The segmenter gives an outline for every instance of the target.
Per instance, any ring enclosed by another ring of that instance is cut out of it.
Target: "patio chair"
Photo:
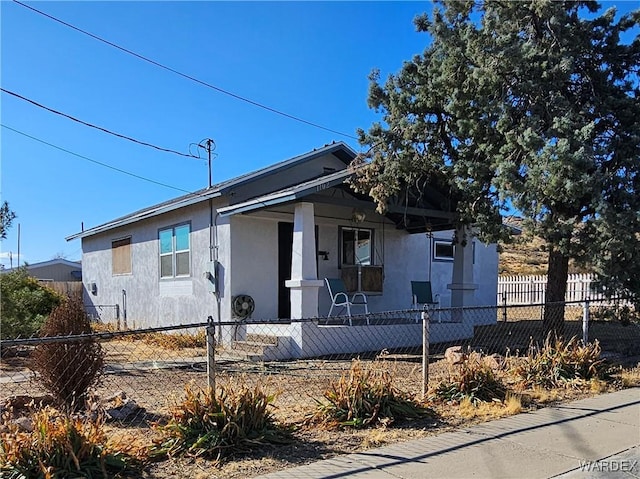
[[[423,310],[430,310],[439,309],[440,306],[439,295],[435,295],[435,301],[432,292],[431,282],[427,281],[411,281],[412,299],[412,309],[418,309],[422,305]],[[415,322],[419,322],[417,318]]]
[[[334,307],[338,306],[346,308],[349,324],[352,325],[352,317],[351,310],[352,306],[364,306],[365,315],[368,315],[368,309],[367,298],[365,294],[360,292],[354,293],[350,299],[343,280],[339,278],[324,278],[331,297],[332,303],[327,317],[330,317]],[[369,324],[369,318],[367,317],[367,324]]]

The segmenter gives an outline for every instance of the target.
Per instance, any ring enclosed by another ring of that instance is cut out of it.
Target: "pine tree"
[[[475,224],[486,241],[505,239],[500,215],[513,207],[525,218],[529,229],[546,240],[549,250],[547,295],[544,319],[546,331],[562,335],[564,307],[551,304],[564,301],[569,258],[592,265],[606,284],[628,288],[640,299],[637,279],[640,274],[640,174],[640,89],[638,75],[640,68],[640,9],[617,19],[615,8],[600,14],[598,3],[590,1],[470,1],[446,0],[439,2],[430,18],[426,14],[414,20],[419,31],[428,33],[432,41],[423,53],[404,63],[402,69],[382,83],[377,72],[372,72],[368,104],[382,115],[382,121],[359,133],[361,143],[371,148],[355,187],[372,195],[381,208],[406,185],[444,184],[461,224]],[[637,33],[632,42],[620,40],[625,33]]]

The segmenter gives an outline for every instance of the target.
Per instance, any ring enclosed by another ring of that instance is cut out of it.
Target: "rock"
[[[123,405],[126,401],[127,400],[127,396],[125,392],[123,391],[119,391],[106,398],[105,399],[106,402],[110,403],[114,403],[115,407],[119,407]]]
[[[504,360],[499,354],[493,354],[488,356],[483,356],[482,360],[484,364],[494,371],[502,369],[504,364]]]
[[[33,427],[33,422],[30,418],[26,417],[22,416],[24,417],[17,418],[14,422],[20,429],[26,432],[32,432],[34,428]]]
[[[122,421],[133,418],[144,411],[144,408],[140,407],[134,400],[127,398],[123,400],[118,398],[114,401],[118,404],[112,408],[107,407],[105,411],[108,417],[113,420]]]
[[[464,350],[462,346],[454,346],[446,349],[444,356],[447,361],[450,365],[455,365],[463,363],[467,357],[467,355]]]

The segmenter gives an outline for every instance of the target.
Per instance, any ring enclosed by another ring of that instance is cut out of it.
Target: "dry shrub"
[[[463,361],[452,373],[448,379],[440,382],[436,387],[435,392],[435,396],[440,399],[451,401],[462,401],[467,399],[474,403],[481,401],[486,402],[496,400],[501,401],[505,399],[507,391],[506,387],[502,381],[495,373],[490,366],[485,363],[482,355],[478,353],[471,353]]]
[[[616,376],[617,376],[618,382],[621,387],[624,388],[640,387],[640,362],[637,366],[629,368],[621,368]]]
[[[213,459],[218,462],[233,453],[244,452],[264,444],[287,441],[287,434],[275,424],[270,410],[275,397],[264,392],[260,385],[250,388],[244,385],[219,387],[219,394],[214,395],[211,389],[194,391],[188,385],[185,389],[185,398],[171,409],[171,417],[167,424],[155,426],[161,434],[160,438],[155,440],[151,452],[152,456],[159,458],[166,456],[201,456]]]
[[[608,379],[610,375],[610,366],[600,357],[601,349],[597,340],[592,343],[584,344],[575,336],[568,341],[548,336],[542,346],[531,345],[528,355],[512,370],[524,387],[537,386],[548,388],[582,385],[593,379]]]
[[[103,426],[103,421],[101,417],[94,419],[74,417],[46,406],[33,416],[33,427],[26,430],[13,423],[5,424],[0,435],[0,476],[11,478],[42,478],[87,477],[101,478],[114,477],[119,473],[133,472],[142,465],[141,458],[145,456],[143,451],[136,457],[123,453],[109,445]]]
[[[408,394],[401,391],[395,387],[392,374],[383,367],[384,362],[376,361],[366,368],[361,361],[357,360],[352,363],[349,374],[343,374],[339,380],[331,383],[329,387],[324,393],[325,403],[318,401],[318,407],[317,412],[307,419],[307,423],[322,423],[327,426],[332,427],[340,426],[363,427],[389,424],[397,419],[412,419],[436,415],[433,411],[410,398]]]
[[[60,405],[70,409],[78,409],[84,407],[89,388],[97,382],[102,371],[104,363],[104,353],[100,344],[93,337],[86,338],[44,343],[35,347],[31,357],[30,367],[38,373],[37,379],[54,397]],[[79,335],[91,333],[91,326],[82,304],[78,299],[69,298],[53,310],[40,331],[42,337],[48,337]]]

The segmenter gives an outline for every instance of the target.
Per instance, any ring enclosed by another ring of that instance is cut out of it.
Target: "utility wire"
[[[202,159],[198,156],[184,153],[174,150],[161,147],[121,134],[112,131],[107,129],[84,121],[67,114],[41,104],[31,99],[25,97],[19,94],[1,87],[0,88],[1,91],[53,113],[67,118],[73,121],[109,134],[138,144],[156,149],[165,152],[171,153],[185,157],[191,158]]]
[[[139,179],[161,186],[186,193],[192,193],[189,191],[163,183],[123,170],[90,158],[71,151],[48,142],[8,126],[0,122],[0,126],[21,135],[48,146],[88,161],[135,178]]]
[[[18,0],[12,0],[16,3],[39,14],[99,41],[156,66],[209,88],[232,97],[236,99],[285,117],[308,125],[317,128],[349,138],[359,140],[356,136],[338,131],[284,112],[239,95],[174,69],[142,55],[75,26],[37,9]]]

